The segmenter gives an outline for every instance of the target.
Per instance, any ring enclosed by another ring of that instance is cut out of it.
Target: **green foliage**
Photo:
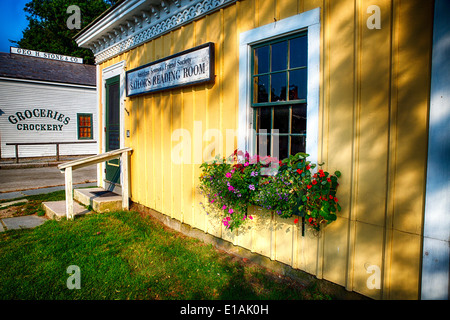
[[[22,48],[79,57],[84,59],[85,63],[90,64],[94,63],[93,53],[89,50],[78,47],[73,38],[80,30],[67,28],[67,20],[71,14],[67,12],[67,8],[71,5],[76,5],[80,8],[81,14],[81,29],[85,27],[118,0],[32,0],[25,5],[24,11],[27,15],[27,19],[30,23],[23,32],[23,36],[21,40],[17,41],[11,41]]]
[[[231,230],[237,228],[252,217],[247,214],[248,205],[257,205],[272,211],[282,218],[289,218],[295,215],[300,217],[304,217],[307,224],[316,230],[320,230],[321,226],[336,220],[336,213],[341,210],[336,194],[340,172],[336,171],[334,175],[320,169],[315,172],[316,165],[307,160],[308,154],[299,153],[281,161],[271,157],[259,158],[236,150],[232,156],[227,159],[216,158],[212,163],[203,163],[200,167],[204,170],[200,178],[200,189],[207,199],[208,203],[221,212],[224,216],[222,223]]]

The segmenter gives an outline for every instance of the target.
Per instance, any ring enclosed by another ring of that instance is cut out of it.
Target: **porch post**
[[[72,182],[72,167],[70,166],[65,169],[65,187],[66,207],[66,218],[69,219],[73,219],[73,197],[72,193],[73,189]]]
[[[128,170],[128,151],[126,151],[121,153],[121,175],[122,197],[122,209],[125,210],[129,210],[129,191]]]

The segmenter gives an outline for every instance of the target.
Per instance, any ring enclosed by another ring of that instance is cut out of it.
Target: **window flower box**
[[[233,155],[227,158],[218,157],[210,163],[205,162],[201,166],[203,171],[200,177],[200,190],[206,198],[208,205],[216,209],[221,215],[223,225],[233,231],[254,218],[248,211],[248,207],[254,205],[267,209],[282,218],[290,218],[295,216],[294,222],[298,223],[300,218],[308,226],[318,231],[322,228],[337,219],[336,213],[341,210],[336,193],[339,185],[338,180],[341,174],[338,170],[332,174],[319,168],[324,164],[316,165],[307,160],[308,154],[298,153],[281,161],[272,157],[251,156],[246,152],[236,150]]]

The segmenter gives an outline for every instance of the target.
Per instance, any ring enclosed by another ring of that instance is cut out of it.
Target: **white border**
[[[450,190],[450,105],[450,67],[448,63],[448,56],[450,52],[450,26],[448,22],[450,15],[450,2],[446,0],[435,0],[431,72],[429,126],[426,187],[424,216],[422,269],[421,280],[421,300],[449,300],[450,274],[449,270],[450,260],[450,216],[449,212],[450,202],[449,198]]]
[[[251,95],[251,46],[258,43],[284,36],[304,30],[308,31],[308,78],[307,109],[307,125],[306,152],[310,155],[309,160],[316,164],[318,159],[319,111],[320,58],[320,7],[312,10],[257,28],[244,32],[240,34],[239,59],[239,126],[238,149],[253,152],[254,138],[252,134],[253,123],[252,109],[250,105]]]

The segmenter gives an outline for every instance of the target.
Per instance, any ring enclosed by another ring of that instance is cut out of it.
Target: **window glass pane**
[[[257,111],[257,133],[260,133],[263,129],[267,130],[262,133],[270,133],[271,131],[271,117],[272,109],[270,108],[258,108]]]
[[[307,93],[307,70],[305,67],[304,69],[300,69],[292,71],[289,72],[289,99],[291,100],[306,99]]]
[[[267,135],[258,135],[257,138],[257,154],[261,157],[268,156],[271,154],[270,150],[270,146],[271,136]]]
[[[289,155],[289,147],[288,143],[289,139],[289,136],[278,136],[278,146],[277,145],[276,140],[277,139],[272,139],[274,140],[273,145],[273,151],[272,156],[275,156],[276,154],[276,150],[277,148],[278,147],[278,159],[284,159],[288,157]]]
[[[274,107],[274,114],[273,129],[278,129],[280,134],[281,133],[289,133],[289,132],[290,111],[288,106],[286,106],[281,107]]]
[[[298,106],[294,106],[292,109],[292,125],[291,132],[294,133],[306,134],[306,104],[303,104]]]
[[[79,138],[92,138],[92,117],[91,115],[83,114],[79,114],[78,116],[79,134]]]
[[[287,73],[285,72],[280,72],[282,73],[277,73],[272,75],[271,78],[271,102],[282,101],[286,101],[286,91],[287,77],[286,79]]]
[[[302,67],[306,67],[307,65],[307,39],[306,35],[301,37],[290,40],[290,68]]]
[[[291,136],[291,154],[294,155],[299,152],[305,152],[306,148],[305,147],[305,136]]]
[[[265,46],[265,47],[256,48],[254,51],[254,74],[260,74],[269,72],[269,46]]]
[[[261,103],[268,102],[268,96],[269,90],[268,92],[269,84],[269,76],[268,75],[264,76],[254,77],[254,103]]]
[[[287,68],[287,41],[282,41],[284,42],[277,43],[272,45],[272,67],[271,71],[274,72],[272,71],[286,70]]]

